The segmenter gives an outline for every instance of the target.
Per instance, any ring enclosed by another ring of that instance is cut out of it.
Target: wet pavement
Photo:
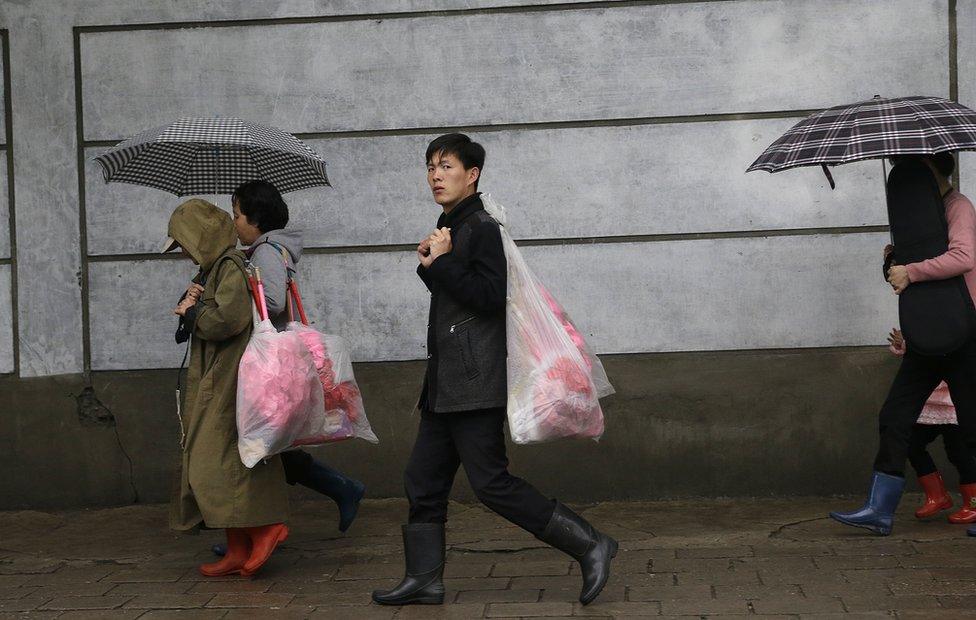
[[[836,524],[825,517],[827,510],[855,508],[857,500],[822,498],[603,503],[573,506],[594,524],[621,541],[609,583],[596,602],[583,608],[577,600],[581,580],[574,562],[480,506],[451,503],[444,606],[382,607],[370,603],[371,589],[393,586],[403,572],[399,525],[407,510],[403,500],[366,500],[355,523],[346,536],[337,532],[335,506],[323,500],[292,504],[291,535],[256,577],[200,577],[195,565],[214,560],[208,548],[223,537],[219,531],[184,536],[166,530],[166,505],[144,505],[101,510],[0,512],[0,618],[272,618],[385,619],[550,617],[853,618],[976,618],[976,539],[967,539],[964,526],[949,525],[943,518],[928,522],[915,521],[911,513],[920,497],[911,495],[904,500],[892,536],[880,537]]]

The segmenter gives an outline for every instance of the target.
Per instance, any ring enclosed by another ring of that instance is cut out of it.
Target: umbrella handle
[[[888,200],[887,179],[888,174],[887,169],[887,163],[885,158],[881,158],[883,169],[883,179],[887,213],[889,220],[889,241],[893,246],[894,242],[891,226],[890,204]]]
[[[821,164],[822,169],[825,175],[832,190],[836,189],[835,188],[835,182],[830,171],[829,170],[827,164],[823,163],[825,164]]]

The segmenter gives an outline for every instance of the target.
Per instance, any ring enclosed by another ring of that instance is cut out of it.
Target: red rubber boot
[[[246,562],[251,555],[251,539],[243,529],[237,528],[229,528],[225,530],[227,539],[227,550],[223,558],[217,562],[199,565],[199,571],[202,575],[210,577],[227,575],[241,572]]]
[[[251,553],[241,570],[241,575],[250,576],[257,572],[270,557],[277,545],[287,539],[289,531],[286,525],[280,523],[256,527],[244,528],[251,541]]]
[[[939,471],[917,478],[926,495],[925,503],[915,512],[916,518],[921,519],[932,517],[943,510],[951,508],[953,504],[951,498],[947,493],[943,479]]]
[[[962,505],[959,510],[949,515],[948,520],[952,523],[961,524],[976,523],[976,483],[964,484],[959,486],[962,496]]]

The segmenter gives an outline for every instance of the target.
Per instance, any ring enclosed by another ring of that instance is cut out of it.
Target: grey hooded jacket
[[[261,235],[246,251],[252,265],[260,269],[269,316],[277,329],[282,330],[288,321],[286,306],[288,269],[295,277],[297,264],[300,260],[303,248],[303,236],[301,231],[296,229],[278,229]],[[286,259],[275,245],[285,250]]]

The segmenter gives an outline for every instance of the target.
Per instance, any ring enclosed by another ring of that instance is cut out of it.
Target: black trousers
[[[941,381],[946,381],[955,408],[961,440],[970,458],[976,456],[976,340],[970,340],[964,347],[950,354],[943,356],[923,356],[909,350],[904,357],[879,416],[880,445],[874,464],[874,470],[897,476],[904,477],[904,465],[910,450],[916,420],[930,394]]]
[[[447,519],[448,499],[458,467],[463,465],[469,481],[478,499],[490,509],[534,535],[541,535],[554,512],[555,502],[545,497],[529,483],[509,473],[503,427],[506,415],[503,407],[465,412],[438,413],[422,412],[417,437],[405,473],[405,487],[410,506],[409,523],[444,523]]]
[[[938,469],[930,454],[926,451],[927,446],[941,435],[948,459],[958,471],[960,484],[970,484],[976,482],[976,460],[967,447],[962,433],[957,425],[936,425],[916,424],[913,429],[908,458],[917,475],[921,477],[936,472]]]

